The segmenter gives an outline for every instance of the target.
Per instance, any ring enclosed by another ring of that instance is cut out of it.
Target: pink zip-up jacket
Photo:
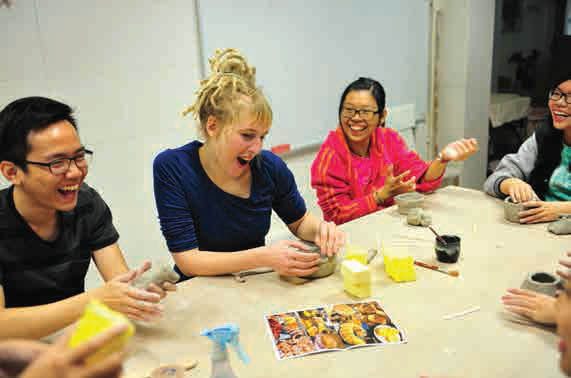
[[[420,192],[434,191],[441,184],[442,176],[433,181],[427,182],[422,179],[430,164],[421,159],[416,152],[409,150],[404,140],[394,129],[379,127],[372,133],[369,148],[369,156],[372,161],[371,177],[368,184],[364,187],[359,183],[357,171],[352,165],[351,153],[342,130],[339,125],[335,131],[330,132],[326,140],[321,147],[311,167],[311,185],[316,191],[319,205],[322,209],[325,220],[341,224],[371,213],[394,204],[394,199],[390,198],[385,201],[382,206],[377,205],[373,193],[384,185],[387,167],[393,163],[394,175],[396,176],[410,169],[410,174],[404,178],[409,179],[414,175],[417,179],[416,190]]]

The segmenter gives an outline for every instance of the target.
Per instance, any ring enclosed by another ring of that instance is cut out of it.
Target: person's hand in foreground
[[[560,270],[562,269],[557,270],[557,274],[564,280],[566,281],[570,281],[571,279],[571,272],[568,270],[571,269],[571,251],[566,253],[566,257],[563,258],[559,260],[559,263],[564,267],[568,269],[566,270]]]
[[[68,347],[69,340],[76,327],[73,327],[53,345],[49,345],[47,350],[40,354],[24,371],[19,378],[119,378],[121,375],[123,362],[125,358],[125,351],[118,351],[111,354],[95,364],[86,365],[85,359],[90,356],[115,337],[119,335],[126,330],[127,326],[125,323],[111,328],[97,335],[83,343],[73,348]]]
[[[93,290],[94,296],[112,309],[122,313],[134,320],[147,321],[147,322],[156,320],[162,316],[162,306],[158,303],[161,299],[160,294],[137,288],[132,285],[133,281],[142,273],[141,269],[130,271],[119,275],[110,280],[103,286]],[[150,264],[144,268],[150,269]]]
[[[555,323],[556,313],[555,308],[556,298],[543,294],[528,290],[513,288],[507,290],[507,292],[501,299],[506,309],[511,312],[528,318],[538,323],[543,324],[551,325]]]
[[[147,292],[158,294],[160,299],[165,298],[169,291],[176,291],[176,284],[168,282],[164,282],[161,286],[154,283],[152,283],[146,288],[145,288]],[[136,270],[135,276],[133,280],[135,280],[149,270],[152,266],[151,261],[145,260],[139,269]]]
[[[527,209],[519,213],[520,223],[536,223],[553,221],[558,219],[559,214],[565,211],[562,207],[564,206],[564,202],[554,201],[528,201],[523,204]]]
[[[305,276],[314,273],[318,268],[320,260],[320,255],[315,253],[308,253],[309,247],[302,242],[296,241],[281,240],[268,247],[268,253],[266,257],[268,260],[268,265],[281,275],[286,276]]]
[[[24,340],[14,339],[0,342],[0,378],[14,377],[19,376],[30,363],[50,347],[48,344],[33,340]]]
[[[513,203],[523,203],[529,201],[535,200],[539,200],[539,198],[531,186],[526,182],[518,178],[507,178],[501,182],[500,186],[500,190],[505,193],[511,198]]]
[[[319,226],[318,232],[316,234],[315,240],[315,244],[320,247],[321,253],[322,255],[331,256],[329,257],[336,255],[339,251],[341,247],[345,244],[346,236],[345,232],[341,231],[333,222],[322,221]]]

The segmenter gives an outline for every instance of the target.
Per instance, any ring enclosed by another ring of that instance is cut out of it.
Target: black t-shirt
[[[112,216],[109,208],[97,192],[84,183],[79,189],[77,205],[71,212],[59,212],[60,232],[57,240],[50,242],[42,240],[29,226],[15,208],[13,197],[13,187],[0,191],[0,285],[3,287],[6,307],[19,307],[40,305],[65,299],[83,292],[85,278],[93,252],[115,243],[120,238],[112,222]]]

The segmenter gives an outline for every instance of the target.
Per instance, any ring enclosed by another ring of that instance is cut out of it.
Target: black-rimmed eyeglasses
[[[556,89],[549,91],[549,99],[553,101],[558,101],[562,98],[564,98],[565,103],[569,105],[571,104],[571,95],[563,93],[563,92],[557,89]]]
[[[363,109],[356,109],[348,107],[343,107],[342,110],[341,115],[346,118],[352,118],[358,114],[359,114],[361,119],[366,120],[371,120],[374,116],[376,114],[380,112],[378,111],[369,110]]]
[[[30,161],[26,160],[22,161],[28,164],[38,165],[41,166],[48,167],[50,171],[53,175],[62,175],[68,172],[70,168],[72,160],[76,165],[79,169],[88,167],[92,160],[93,152],[89,150],[82,150],[78,155],[71,158],[62,158],[54,160],[48,163]]]

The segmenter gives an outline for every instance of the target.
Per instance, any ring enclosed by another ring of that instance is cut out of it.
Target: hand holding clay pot
[[[561,259],[560,258],[559,263],[564,267],[568,269],[565,271],[561,270],[557,270],[557,274],[564,280],[568,281],[571,280],[571,270],[570,272],[571,266],[571,252],[567,252],[566,257],[567,258]]]
[[[509,178],[502,181],[500,185],[500,191],[510,197],[514,203],[520,203],[538,199],[539,198],[530,185],[524,181],[517,178]]]
[[[342,246],[345,244],[346,236],[345,232],[340,230],[336,225],[332,222],[321,221],[319,225],[318,229],[316,233],[314,242],[320,249],[322,255],[326,256],[331,257],[337,254]]]
[[[469,139],[464,139],[458,140],[447,145],[442,151],[439,155],[443,161],[461,161],[465,160],[479,150],[477,140],[473,138]]]
[[[306,253],[310,250],[307,245],[298,241],[291,241],[283,240],[272,244],[271,246],[267,247],[267,253],[264,254],[265,261],[265,265],[272,268],[281,275],[286,276],[306,276],[315,273],[318,269],[320,258],[320,254]]]
[[[563,206],[564,202],[556,201],[529,201],[523,204],[526,209],[519,214],[521,224],[522,223],[535,223],[548,222],[552,221],[557,220],[559,215],[563,210]]]

